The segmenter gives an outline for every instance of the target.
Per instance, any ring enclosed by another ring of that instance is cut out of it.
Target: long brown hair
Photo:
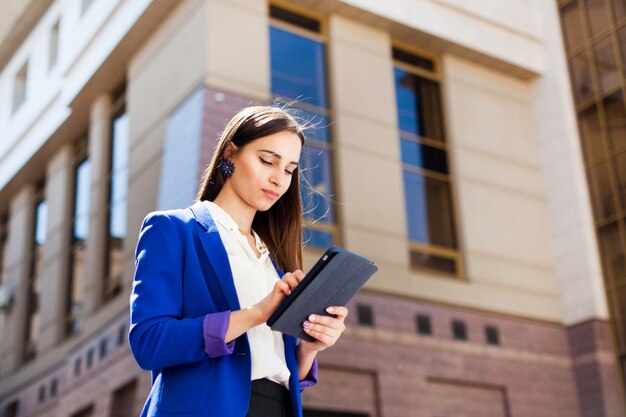
[[[240,148],[256,139],[280,132],[291,132],[297,134],[303,145],[305,140],[303,126],[297,122],[295,116],[289,113],[286,109],[270,106],[251,106],[241,110],[229,121],[219,139],[218,144],[211,160],[204,173],[196,199],[198,201],[208,200],[213,201],[222,189],[226,179],[221,173],[220,166],[224,159],[224,153],[230,141]],[[302,268],[302,205],[300,191],[300,169],[296,168],[293,173],[289,188],[273,206],[266,211],[257,211],[252,224],[253,228],[265,243],[280,268],[287,273]]]

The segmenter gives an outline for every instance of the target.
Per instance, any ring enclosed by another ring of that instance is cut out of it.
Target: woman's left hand
[[[303,325],[304,332],[317,340],[310,342],[301,340],[301,348],[311,351],[321,351],[335,344],[345,329],[344,321],[348,313],[348,308],[341,306],[331,306],[326,311],[336,317],[319,315],[310,315]]]

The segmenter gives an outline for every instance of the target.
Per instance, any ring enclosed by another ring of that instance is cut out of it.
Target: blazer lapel
[[[241,309],[237,296],[231,269],[227,254],[215,223],[205,203],[199,201],[190,207],[196,219],[206,232],[198,234],[209,263],[214,272],[230,310],[235,311]],[[213,283],[209,281],[211,277],[204,276],[209,288],[215,287]]]

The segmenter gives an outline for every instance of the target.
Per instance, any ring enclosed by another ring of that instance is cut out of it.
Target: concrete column
[[[20,190],[11,201],[9,213],[9,224],[8,249],[6,262],[7,268],[6,286],[15,290],[15,298],[12,306],[6,314],[5,331],[0,350],[0,380],[18,367],[21,362],[26,330],[26,320],[28,305],[28,280],[30,272],[30,261],[34,228],[34,204],[35,186],[29,185]]]
[[[88,143],[88,151],[91,163],[92,185],[91,189],[89,235],[86,243],[85,310],[86,315],[96,310],[100,304],[103,296],[103,287],[105,279],[106,245],[108,234],[108,212],[109,176],[111,152],[111,118],[112,96],[104,94],[96,98],[91,107]]]
[[[536,2],[541,7],[544,20],[546,71],[536,84],[535,95],[535,116],[545,178],[545,184],[555,256],[565,323],[568,330],[574,366],[574,372],[579,392],[581,413],[584,417],[600,415],[610,417],[624,416],[625,412],[623,384],[619,380],[619,368],[611,342],[608,321],[609,316],[602,272],[582,154],[566,61],[556,2]]]
[[[47,230],[47,237],[43,250],[43,267],[41,273],[40,315],[41,319],[41,325],[38,352],[43,353],[57,345],[64,338],[66,326],[66,310],[68,299],[68,284],[73,204],[73,179],[74,175],[73,164],[74,151],[72,145],[65,145],[56,153],[50,161],[47,168],[45,197],[48,207]]]
[[[205,11],[205,32],[206,42],[205,65],[206,73],[205,84],[213,88],[230,92],[245,97],[255,97],[263,100],[269,97],[270,91],[270,82],[269,19],[268,2],[264,0],[207,0]]]
[[[333,141],[334,145],[335,173],[338,217],[344,247],[380,262],[408,265],[404,195],[393,76],[393,62],[391,56],[391,40],[388,33],[333,14],[329,21],[328,61],[329,65],[329,84],[333,86],[331,93],[331,107],[334,113]]]

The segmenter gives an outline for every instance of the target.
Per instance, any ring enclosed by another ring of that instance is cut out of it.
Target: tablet
[[[302,325],[309,315],[313,314],[331,316],[325,311],[328,306],[345,306],[364,284],[379,268],[370,260],[338,247],[332,247],[326,251],[304,278],[284,300],[266,323],[275,331],[279,331],[307,341],[317,340],[304,332]]]

